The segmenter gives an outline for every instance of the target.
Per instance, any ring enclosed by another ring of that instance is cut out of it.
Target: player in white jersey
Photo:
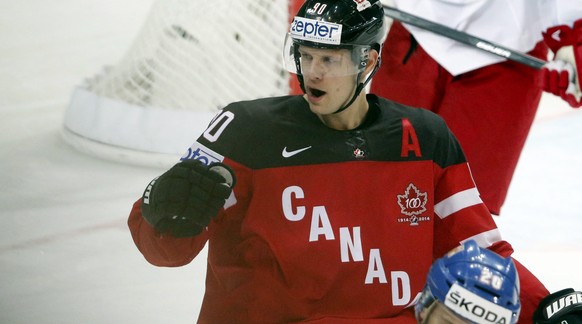
[[[418,28],[394,21],[383,48],[382,65],[371,86],[371,92],[408,105],[429,109],[443,117],[460,142],[472,167],[473,175],[484,201],[493,214],[499,214],[518,160],[536,113],[543,90],[558,95],[574,107],[582,106],[579,82],[582,56],[582,11],[582,0],[393,0],[393,4],[399,9],[421,17],[546,60],[549,46],[556,59],[540,71],[499,57]]]

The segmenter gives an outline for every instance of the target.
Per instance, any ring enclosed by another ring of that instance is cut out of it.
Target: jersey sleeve
[[[478,196],[478,192],[471,179],[468,165],[467,163],[452,166],[442,171],[438,187],[439,194],[435,208],[436,215],[435,220],[435,257],[440,256],[459,243],[469,239],[475,239],[481,247],[487,247],[493,251],[505,257],[512,256],[513,249],[509,243],[503,240],[500,233],[487,209]],[[521,289],[520,298],[522,306],[520,316],[519,323],[532,323],[532,315],[542,298],[549,293],[545,286],[523,265],[514,259],[520,280]],[[451,241],[442,238],[455,238]]]
[[[520,316],[518,322],[521,323],[533,323],[533,314],[542,299],[550,293],[547,289],[534,274],[530,272],[527,268],[512,256],[517,269],[520,282],[520,297],[521,307]],[[513,249],[510,244],[504,241],[501,241],[491,246],[489,249],[505,257],[509,257],[513,254]]]
[[[434,115],[428,135],[432,139],[430,152],[433,152],[434,198],[434,258],[440,257],[467,239],[473,239],[478,242],[481,247],[488,247],[501,239],[494,220],[482,200],[471,174],[470,167],[458,141],[441,118]]]
[[[448,162],[435,163],[435,239],[435,257],[439,257],[460,243],[470,239],[475,240],[481,247],[485,247],[505,257],[510,257],[513,252],[512,246],[502,239],[500,232],[487,208],[480,198],[478,190],[472,178],[469,164],[465,162],[449,164],[452,160]],[[521,288],[521,302],[522,306],[519,323],[532,323],[532,315],[542,298],[549,293],[545,286],[523,265],[514,259],[518,272]],[[456,155],[453,151],[449,156],[457,156],[463,152],[453,135],[449,133],[446,145],[439,145],[447,150],[457,150],[462,151]]]
[[[237,178],[237,183],[231,196],[227,200],[224,208],[201,234],[188,238],[176,238],[168,234],[162,236],[143,218],[141,210],[141,199],[135,202],[128,218],[128,224],[134,243],[149,263],[158,266],[175,267],[188,264],[198,255],[205,245],[210,235],[214,235],[215,224],[226,218],[234,218],[233,213],[243,213],[240,208],[233,208],[239,201],[244,200],[249,196],[245,188],[249,188],[249,173],[247,168],[229,158],[229,157],[237,147],[233,143],[241,143],[242,139],[240,134],[236,140],[237,132],[232,129],[237,128],[239,123],[234,122],[234,113],[227,106],[213,118],[208,127],[198,138],[182,157],[180,160],[195,159],[207,165],[216,162],[221,162],[231,166]]]
[[[135,202],[129,215],[128,224],[133,240],[138,249],[149,263],[157,266],[174,267],[181,266],[190,263],[198,254],[204,246],[208,238],[207,230],[194,237],[188,238],[175,238],[169,235],[162,235],[156,232],[152,225],[146,222],[141,213],[141,198]]]

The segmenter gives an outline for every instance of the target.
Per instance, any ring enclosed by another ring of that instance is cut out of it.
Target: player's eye
[[[305,53],[300,53],[300,56],[302,60],[307,61],[311,61],[313,60],[313,56],[309,54]]]
[[[323,58],[322,56],[322,61],[327,64],[335,64],[341,61],[340,60],[338,57],[330,56],[324,56]]]

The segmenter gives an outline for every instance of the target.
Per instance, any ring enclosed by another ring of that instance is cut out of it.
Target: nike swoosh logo
[[[287,147],[284,148],[282,152],[282,156],[285,158],[288,158],[293,156],[297,154],[307,150],[311,148],[313,146],[310,146],[291,151],[287,151]]]

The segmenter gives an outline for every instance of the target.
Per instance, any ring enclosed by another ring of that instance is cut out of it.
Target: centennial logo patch
[[[401,209],[402,214],[409,217],[399,218],[397,222],[410,222],[410,226],[417,226],[419,222],[431,220],[428,216],[423,217],[421,216],[426,210],[426,204],[428,200],[426,192],[421,192],[414,184],[410,183],[402,195],[397,195],[397,202]]]

